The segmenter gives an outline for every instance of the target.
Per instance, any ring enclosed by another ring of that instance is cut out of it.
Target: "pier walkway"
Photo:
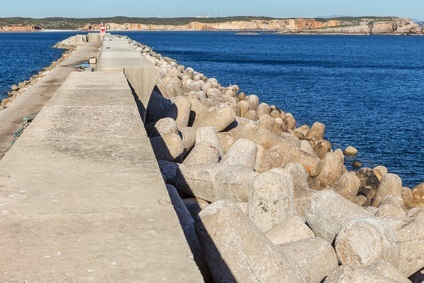
[[[35,119],[0,162],[0,282],[203,282],[202,277],[191,252],[164,184],[132,92],[123,71],[126,67],[139,68],[153,68],[130,45],[118,37],[104,45],[99,64],[101,71],[73,73],[47,103]],[[144,89],[150,89],[153,79],[144,80],[151,83]]]
[[[60,87],[72,72],[76,71],[79,64],[98,54],[100,45],[100,42],[90,42],[79,48],[75,51],[63,62],[59,66],[48,73],[18,97],[6,108],[0,111],[0,160],[11,146],[11,142],[14,140],[13,133],[21,127],[23,121],[22,118],[27,115],[33,112],[39,111],[52,96]]]

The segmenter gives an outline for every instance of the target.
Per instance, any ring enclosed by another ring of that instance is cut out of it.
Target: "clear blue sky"
[[[114,16],[159,17],[206,16],[216,17],[223,16],[260,16],[283,17],[312,17],[334,15],[365,16],[394,16],[424,19],[424,0],[410,0],[406,1],[382,0],[294,0],[287,1],[283,0],[194,0],[77,0],[0,0],[0,17],[34,17],[38,18],[58,16],[63,17],[105,17]]]

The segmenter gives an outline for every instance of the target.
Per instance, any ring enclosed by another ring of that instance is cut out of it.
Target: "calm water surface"
[[[401,176],[404,185],[412,187],[424,181],[424,37],[366,36],[314,36],[262,34],[258,36],[237,35],[231,32],[118,32],[150,46],[157,52],[178,60],[180,64],[191,67],[209,77],[216,77],[222,85],[236,84],[247,94],[255,93],[265,102],[276,105],[295,116],[299,125],[320,121],[326,125],[326,138],[333,143],[334,148],[344,148],[350,144],[359,149],[360,154],[356,157],[364,166],[371,167],[382,164]],[[14,72],[19,75],[8,79],[7,84],[15,83],[35,72],[60,56],[60,52],[48,48],[70,34],[39,34],[35,35],[19,35],[22,42],[33,42],[25,49],[10,48],[8,52],[20,57],[33,57],[29,62],[35,61],[35,57],[45,57],[39,67],[30,64],[23,68],[26,63],[17,63],[13,60],[5,65],[1,62],[0,91],[8,74]],[[35,47],[42,42],[50,42],[42,47]],[[4,56],[4,51],[0,49],[0,62]],[[0,42],[5,38],[0,33]],[[354,160],[347,160],[349,165]]]
[[[28,80],[31,76],[36,74],[44,67],[48,66],[54,61],[60,58],[64,50],[60,49],[50,48],[56,43],[76,33],[73,32],[32,32],[30,33],[0,33],[0,99],[6,97],[10,89],[11,85],[16,84],[24,80]]]

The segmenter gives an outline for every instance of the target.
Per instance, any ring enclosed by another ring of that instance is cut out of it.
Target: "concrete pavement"
[[[11,143],[14,139],[13,134],[17,130],[22,126],[23,121],[23,117],[33,112],[39,111],[51,97],[59,88],[71,73],[77,70],[76,66],[82,62],[86,61],[91,57],[97,56],[99,52],[100,43],[88,43],[71,54],[69,58],[38,81],[17,98],[6,108],[0,111],[0,160],[7,151],[11,147]]]
[[[0,162],[0,282],[202,282],[203,278],[194,260],[166,189],[130,87],[123,72],[118,70],[87,73],[72,73]]]

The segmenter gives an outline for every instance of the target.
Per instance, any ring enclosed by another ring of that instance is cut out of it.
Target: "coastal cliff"
[[[112,31],[125,30],[169,31],[183,30],[192,31],[221,31],[228,30],[251,31],[275,31],[281,33],[305,33],[328,34],[363,34],[367,35],[374,34],[415,35],[419,35],[424,32],[417,24],[409,19],[401,18],[355,18],[333,19],[311,19],[299,18],[297,19],[252,20],[248,21],[208,22],[195,21],[182,25],[143,24],[139,23],[107,23],[107,29]],[[81,30],[99,30],[101,25],[95,24],[88,24]]]
[[[37,26],[29,25],[10,25],[6,26],[0,26],[0,32],[31,32],[41,30],[41,28]]]
[[[100,30],[100,23],[105,22],[108,30],[115,31],[123,31],[127,30],[138,31],[225,31],[229,30],[236,31],[259,31],[283,33],[326,34],[356,34],[367,35],[376,34],[399,35],[423,35],[424,29],[414,22],[407,18],[389,17],[345,17],[325,19],[323,18],[293,18],[281,19],[262,17],[236,17],[214,18],[144,18],[114,17],[112,18],[92,18],[88,19],[58,18],[33,19],[27,18],[0,18],[0,32],[33,31],[45,29],[52,30],[73,30],[96,31]]]

